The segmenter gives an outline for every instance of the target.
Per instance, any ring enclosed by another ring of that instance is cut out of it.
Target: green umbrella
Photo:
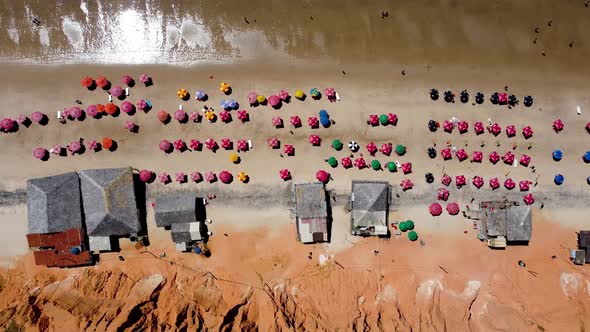
[[[405,154],[406,150],[405,146],[404,146],[400,144],[397,145],[395,150],[398,155],[402,155]]]
[[[397,167],[395,163],[393,162],[388,162],[387,165],[388,170],[391,172],[395,172],[397,169]]]
[[[338,139],[334,139],[332,143],[332,147],[336,150],[340,151],[343,147],[343,143]]]
[[[328,162],[328,164],[332,167],[336,167],[338,164],[337,159],[333,156],[329,158],[327,162]]]
[[[384,114],[383,114],[379,116],[379,120],[382,126],[383,124],[384,126],[388,124],[389,122],[388,116]]]
[[[411,231],[408,233],[408,237],[410,241],[416,241],[418,239],[418,235],[415,231]]]
[[[407,231],[406,223],[404,222],[400,222],[398,227],[400,231],[404,232]]]
[[[375,170],[379,170],[381,169],[381,165],[379,161],[377,160],[373,160],[371,163],[371,167]]]
[[[407,229],[409,230],[413,230],[414,228],[414,222],[411,220],[407,220],[405,223]]]

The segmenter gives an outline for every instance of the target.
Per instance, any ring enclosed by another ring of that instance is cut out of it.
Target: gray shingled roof
[[[327,217],[327,211],[326,194],[323,183],[317,183],[295,184],[294,189],[296,204],[296,216],[303,219],[312,218],[320,218]]]
[[[79,180],[77,174],[73,172],[63,174],[27,180],[28,230],[29,234],[36,234],[60,232],[73,228],[82,228],[82,217]]]
[[[198,221],[203,221],[205,216],[204,205],[202,202],[202,198],[197,198],[195,193],[189,192],[182,192],[158,197],[155,203],[155,222],[158,227],[164,227],[179,223],[188,223]]]
[[[140,224],[134,188],[132,168],[128,167],[126,168],[84,170],[79,172],[87,232],[88,236],[121,236],[135,234],[140,231]]]
[[[202,240],[204,232],[202,223],[199,223],[199,233],[194,238],[190,231],[190,225],[187,223],[176,223],[171,225],[171,233],[172,241],[176,243],[183,242],[188,242]]]
[[[481,216],[482,222],[485,228],[486,235],[492,237],[501,236],[505,236],[507,241],[530,241],[532,230],[532,210],[530,206],[522,206],[514,205],[513,202],[481,202],[488,207],[482,209]]]
[[[352,210],[352,224],[351,226],[353,229],[358,226],[368,226],[387,225],[387,219],[389,184],[386,182],[378,182],[352,181],[352,192],[353,198],[351,206]]]

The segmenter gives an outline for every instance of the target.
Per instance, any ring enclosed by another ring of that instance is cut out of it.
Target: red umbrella
[[[225,123],[227,123],[231,122],[232,118],[230,112],[224,110],[219,113],[220,120]]]
[[[512,152],[508,151],[502,158],[506,165],[507,164],[511,165],[513,164],[515,159],[515,155]]]
[[[31,115],[31,120],[34,122],[39,123],[44,120],[44,119],[46,116],[45,114],[37,111],[38,112],[33,112]]]
[[[352,161],[350,157],[345,157],[341,159],[341,164],[343,167],[343,168],[347,169],[353,166],[352,163]]]
[[[217,178],[218,177],[214,173],[210,171],[205,174],[205,180],[211,183],[212,182],[214,182]]]
[[[190,174],[191,180],[195,182],[199,182],[202,181],[202,174],[199,172],[196,171]]]
[[[193,122],[200,122],[201,120],[201,116],[198,112],[194,111],[189,114],[189,120]]]
[[[79,108],[81,107],[73,107],[69,109],[69,115],[75,119],[81,119],[83,115],[83,111]]]
[[[384,143],[380,149],[380,150],[384,155],[389,156],[391,154],[392,150],[392,144],[388,143]]]
[[[272,118],[272,125],[278,128],[283,126],[283,119],[277,116]]]
[[[499,188],[500,184],[499,180],[496,178],[491,178],[489,182],[490,186],[493,190]]]
[[[46,149],[39,147],[40,148],[36,148],[33,152],[34,157],[41,160],[47,158],[48,154],[48,152]]]
[[[133,85],[134,81],[134,79],[130,76],[128,75],[124,75],[121,80],[123,84],[130,86]]]
[[[489,155],[489,160],[492,164],[496,164],[500,159],[500,158],[499,154],[495,151]]]
[[[147,74],[144,74],[140,75],[140,81],[145,84],[149,83],[151,81],[151,77]]]
[[[283,169],[279,171],[280,178],[285,181],[291,179],[291,175],[289,170],[287,169]]]
[[[118,107],[113,103],[107,103],[105,107],[104,108],[105,112],[110,115],[114,115],[117,111]],[[100,109],[100,108],[97,104],[97,108]]]
[[[524,180],[520,181],[519,182],[519,187],[521,191],[528,191],[529,189],[530,181]]]
[[[367,144],[366,148],[370,155],[374,156],[377,151],[378,150],[376,144],[375,146],[374,142],[370,142],[372,143]]]
[[[321,182],[323,183],[327,183],[328,182],[330,177],[329,173],[323,170],[320,170],[316,172],[316,179]]]
[[[238,140],[237,143],[237,150],[240,151],[247,151],[248,149],[248,144],[246,140]]]
[[[82,146],[80,141],[72,141],[68,146],[68,150],[73,154],[74,154],[80,150]]]
[[[504,185],[506,189],[511,190],[516,186],[516,184],[512,179],[508,178],[509,179],[505,180]]]
[[[409,190],[413,188],[413,183],[412,181],[408,179],[403,179],[400,184],[402,187],[403,191]]]
[[[317,117],[309,117],[308,120],[308,125],[312,128],[318,128],[319,126],[319,121]]]
[[[484,126],[482,122],[476,122],[474,125],[474,130],[477,136],[483,133],[484,131]]]
[[[127,113],[129,113],[133,111],[134,109],[134,105],[131,103],[127,101],[124,101],[121,105],[120,107],[122,112]]]
[[[293,126],[297,128],[301,126],[301,120],[299,116],[291,116],[290,118],[290,122]]]
[[[458,175],[457,177],[456,175],[455,183],[457,187],[457,188],[461,188],[462,186],[466,185],[466,180],[464,175]]]
[[[461,121],[457,123],[457,127],[459,131],[461,134],[467,132],[468,130],[469,125],[468,124],[466,121]]]
[[[450,194],[450,193],[447,189],[443,188],[439,188],[437,196],[439,200],[441,200],[446,201],[448,198]]]
[[[481,163],[483,158],[483,152],[479,151],[474,151],[473,154],[472,158],[472,162],[477,162]]]
[[[451,148],[446,148],[442,150],[441,149],[441,154],[444,160],[448,160],[452,158]]]
[[[474,176],[473,181],[472,179],[472,184],[478,189],[479,189],[483,186],[484,182],[483,178],[479,176]]]
[[[109,92],[111,95],[118,98],[119,97],[123,94],[124,90],[119,86],[115,86],[111,88]]]
[[[224,170],[219,174],[219,178],[221,182],[226,184],[231,183],[233,179],[233,175],[229,172]]]
[[[222,148],[227,150],[232,149],[233,145],[232,141],[229,139],[225,138],[221,140],[221,146]]]
[[[283,151],[286,155],[290,156],[294,155],[294,149],[293,145],[289,145],[288,144],[284,145],[284,151]]]
[[[288,92],[284,90],[281,90],[278,95],[279,98],[283,101],[287,102],[289,100],[290,96]]]
[[[531,160],[531,157],[525,154],[523,154],[520,159],[520,164],[526,167],[528,167],[529,164]]]
[[[526,126],[522,131],[524,138],[527,139],[533,136],[533,130],[531,126]]]
[[[216,141],[211,138],[210,138],[206,140],[205,145],[209,150],[213,150],[217,149],[218,146]]]
[[[447,120],[446,119],[443,125],[443,128],[445,132],[451,133],[454,127],[453,123],[451,121]]]
[[[379,125],[379,119],[378,115],[372,114],[373,115],[369,115],[368,125],[375,126]]]
[[[166,184],[170,182],[170,177],[167,173],[163,172],[164,173],[160,173],[158,177],[160,182],[164,184]]]
[[[186,175],[184,173],[180,172],[175,174],[175,180],[180,183],[184,183],[186,179]]]
[[[99,87],[104,89],[110,85],[110,82],[105,77],[101,76],[99,76],[95,81],[96,85]]]
[[[149,182],[151,179],[153,175],[153,174],[151,171],[147,170],[141,170],[139,174],[139,177],[140,181],[145,182]]]
[[[310,143],[314,146],[319,146],[321,141],[320,137],[317,135],[310,135],[309,140]]]
[[[280,105],[281,104],[281,100],[278,96],[274,95],[272,95],[268,97],[268,101],[269,103],[272,107],[276,107]]]
[[[461,149],[456,152],[456,155],[460,162],[468,158],[468,156],[464,149]]]
[[[182,110],[177,110],[174,114],[174,119],[180,122],[182,122],[186,120],[187,118],[187,113]]]
[[[495,136],[499,135],[499,134],[502,130],[501,126],[497,123],[494,123],[489,129],[491,133]]]
[[[396,114],[390,113],[388,115],[388,120],[389,124],[394,125],[396,125],[398,120],[398,118]]]
[[[191,139],[191,140],[189,144],[190,149],[194,150],[198,150],[199,149],[201,144],[199,140]]]
[[[180,139],[179,139],[175,141],[174,144],[175,149],[182,152],[185,148],[186,150],[186,146],[185,142]]]
[[[326,88],[325,91],[325,95],[330,99],[335,98],[335,89],[333,88]]]
[[[238,118],[240,121],[244,122],[248,121],[249,117],[248,112],[245,110],[241,110],[237,112]]]
[[[367,167],[366,162],[363,157],[358,157],[360,158],[355,159],[354,163],[355,167],[360,168],[358,169],[362,169],[366,167]]]
[[[558,132],[564,129],[564,125],[561,119],[558,119],[553,122],[553,129],[557,132]]]
[[[508,125],[506,128],[506,133],[508,137],[512,137],[516,135],[516,127],[513,125]]]
[[[498,94],[498,103],[502,105],[505,104],[507,104],[508,100],[508,96],[507,93],[503,92]]]
[[[441,179],[441,183],[446,186],[449,186],[452,181],[452,178],[446,174],[445,173]]]
[[[136,124],[130,121],[127,121],[125,125],[125,128],[131,131],[132,132],[134,132],[136,128]]]
[[[523,202],[524,200],[525,204],[530,205],[534,203],[535,201],[535,200],[532,194],[529,193],[523,197]]]
[[[447,204],[446,208],[447,212],[451,215],[457,215],[460,211],[459,205],[456,203],[455,202]]]
[[[442,214],[442,207],[438,202],[434,202],[436,203],[432,203],[429,207],[429,210],[432,216],[438,216]]]
[[[280,142],[277,137],[272,137],[267,140],[268,143],[271,148],[276,149],[280,147]]]
[[[409,162],[401,165],[402,172],[405,174],[411,173],[412,171],[412,164]]]
[[[169,113],[163,110],[162,110],[157,113],[157,117],[160,122],[164,123],[168,121],[170,117]]]
[[[94,81],[91,77],[87,76],[86,76],[80,82],[83,87],[88,88],[92,87],[94,85]]]

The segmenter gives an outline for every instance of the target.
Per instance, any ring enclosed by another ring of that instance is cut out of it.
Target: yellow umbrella
[[[258,94],[257,99],[258,103],[262,104],[262,102],[263,104],[266,100],[265,96],[259,95]]]
[[[233,153],[229,155],[229,158],[232,163],[237,163],[240,159],[238,155],[239,154]]]
[[[223,91],[221,92],[227,93],[230,89],[230,85],[228,83],[224,82],[223,81],[220,85],[220,91]]]
[[[239,172],[237,176],[238,180],[242,182],[244,182],[248,180],[248,175],[244,172]]]
[[[177,96],[181,99],[182,99],[186,98],[187,94],[188,93],[186,89],[182,88],[177,91]]]
[[[300,99],[302,99],[305,95],[305,93],[301,90],[296,90],[295,95],[294,93],[295,98]]]
[[[205,113],[205,117],[206,117],[208,121],[213,121],[215,118],[215,113],[212,111],[206,111]]]

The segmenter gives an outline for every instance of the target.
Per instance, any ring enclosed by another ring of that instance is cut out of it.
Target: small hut
[[[351,207],[352,211],[351,216],[351,234],[363,236],[388,236],[389,187],[389,182],[356,181],[352,181]]]
[[[480,203],[480,216],[479,227],[485,236],[490,247],[497,248],[503,248],[510,244],[528,244],[531,238],[532,230],[532,208],[527,205],[521,205],[517,202],[511,201],[486,201]]]
[[[158,197],[155,203],[155,221],[157,226],[171,230],[172,241],[176,243],[176,246],[179,251],[190,251],[199,242],[206,241],[208,234],[205,222],[206,218],[205,198],[197,197],[196,193],[188,192],[182,192]]]
[[[328,229],[328,212],[327,203],[328,197],[323,183],[317,182],[315,183],[309,183],[295,184],[293,187],[296,205],[295,210],[297,229],[297,238],[301,243],[329,242]]]

